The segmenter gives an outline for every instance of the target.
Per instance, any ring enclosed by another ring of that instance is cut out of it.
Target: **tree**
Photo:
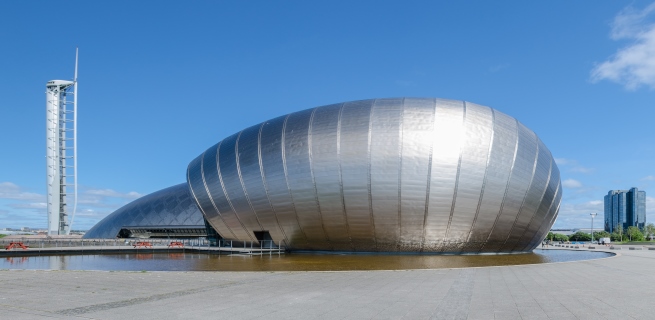
[[[612,233],[611,240],[614,241],[618,241],[623,242],[623,238],[622,240],[623,234],[623,228],[622,224],[619,223],[614,229],[614,232]]]
[[[651,223],[650,223],[646,225],[644,229],[644,236],[651,240],[655,237],[655,224]]]
[[[555,241],[560,241],[565,242],[569,240],[568,236],[567,236],[563,234],[556,233],[552,235],[552,240]]]
[[[615,231],[610,235],[611,241],[616,242],[622,242],[622,235]]]
[[[594,231],[594,239],[597,240],[601,238],[608,238],[610,237],[610,233],[606,231]]]
[[[644,240],[644,236],[642,232],[640,231],[638,227],[633,226],[629,226],[626,232],[630,239],[630,241],[642,241]]]
[[[583,231],[579,231],[569,237],[569,240],[572,241],[589,241],[591,240],[591,236],[589,233],[581,232]]]

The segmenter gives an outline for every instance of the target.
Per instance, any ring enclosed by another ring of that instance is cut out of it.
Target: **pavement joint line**
[[[0,303],[0,307],[10,309],[15,312],[32,315],[51,317],[55,318],[56,316],[51,312],[43,310],[34,309],[30,309],[23,307],[13,305],[1,304]]]
[[[178,297],[190,294],[205,292],[215,288],[206,288],[185,290],[139,298],[135,298],[131,299],[113,302],[98,304],[75,308],[67,309],[56,311],[54,313],[62,315],[70,315],[74,316],[89,313],[130,306],[143,303]]]
[[[621,270],[621,272],[626,273],[634,274],[640,276],[651,275],[649,274],[640,273],[633,271],[627,271],[619,269],[615,267],[601,265],[597,264],[592,264],[594,263],[590,262],[589,263],[601,268],[608,269],[615,271]]]
[[[531,300],[535,302],[538,307],[539,305],[539,307],[544,315],[547,315],[547,313],[544,309],[541,303],[539,303],[530,290],[525,285],[523,281],[519,281],[520,286],[522,287],[524,291],[526,291],[529,296],[530,296]],[[509,268],[510,272],[514,275],[514,277],[518,279],[519,277],[517,273],[517,270],[513,268]],[[525,276],[529,278],[529,275]],[[531,277],[530,280],[532,280]]]
[[[460,270],[457,277],[450,287],[446,295],[436,306],[433,312],[431,313],[430,318],[447,319],[467,319],[470,309],[470,305],[472,298],[475,281],[475,272],[472,270]]]
[[[183,296],[205,292],[213,290],[241,285],[253,282],[253,280],[249,281],[229,282],[223,284],[210,286],[201,288],[190,289],[160,294],[153,295],[145,297],[135,298],[124,300],[80,307],[55,311],[54,313],[61,315],[78,315],[95,312],[130,306],[167,299],[175,298]]]
[[[615,307],[615,306],[605,302],[596,297],[591,298],[594,299],[605,305],[606,305],[613,309],[622,314],[622,316],[626,316],[632,319],[633,319],[637,320],[638,319]]]

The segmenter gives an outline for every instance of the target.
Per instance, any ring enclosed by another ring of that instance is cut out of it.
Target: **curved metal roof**
[[[131,229],[129,228],[148,227],[153,228],[160,227],[164,228],[173,226],[205,228],[204,220],[202,214],[189,194],[188,186],[185,182],[147,195],[133,201],[113,212],[98,223],[85,234],[83,238],[116,238],[119,232],[122,228]]]

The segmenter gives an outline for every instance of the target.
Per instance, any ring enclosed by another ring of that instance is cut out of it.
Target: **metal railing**
[[[230,251],[236,253],[256,254],[275,253],[281,253],[285,252],[285,247],[280,245],[275,244],[272,240],[259,240],[258,242],[250,241],[219,240],[217,242],[217,246],[213,248],[223,249],[223,251]]]
[[[259,242],[249,241],[245,241],[222,240],[214,241],[215,245],[211,245],[211,241],[205,238],[183,239],[138,238],[120,239],[81,239],[77,238],[65,239],[44,239],[22,238],[13,238],[11,239],[0,239],[0,245],[3,249],[12,242],[20,242],[32,249],[43,248],[69,248],[73,247],[92,248],[99,248],[116,247],[133,246],[138,242],[148,242],[154,247],[169,247],[172,241],[181,242],[186,248],[215,250],[226,249],[237,252],[253,252],[257,251],[276,252],[284,252],[284,247],[276,244],[271,240],[260,240]]]

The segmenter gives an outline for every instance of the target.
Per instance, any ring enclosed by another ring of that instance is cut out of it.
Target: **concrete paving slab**
[[[634,290],[655,281],[655,250],[622,250],[619,256],[604,259],[550,264],[454,269],[391,271],[316,272],[137,272],[0,270],[0,314],[2,318],[21,319],[109,319],[125,318],[192,319],[221,318],[244,319],[545,319],[655,319],[650,297],[641,290]]]

